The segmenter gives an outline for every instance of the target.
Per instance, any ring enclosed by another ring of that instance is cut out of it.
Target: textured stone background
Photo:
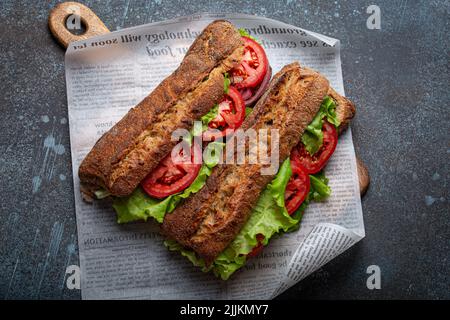
[[[369,167],[373,182],[363,201],[366,235],[364,240],[284,294],[279,298],[362,298],[366,299],[413,298],[450,298],[449,284],[449,155],[449,29],[450,5],[448,1],[371,0],[367,1],[231,1],[111,1],[85,1],[112,30],[200,12],[239,12],[269,17],[340,39],[342,43],[342,63],[346,93],[358,106],[357,116],[352,125],[357,152]],[[65,269],[67,265],[78,264],[78,258],[64,72],[64,51],[52,38],[47,27],[48,12],[57,1],[25,1],[3,0],[0,4],[1,69],[0,174],[1,215],[0,222],[0,298],[55,298],[80,299],[80,291],[65,288]],[[370,291],[366,287],[366,268],[373,264],[381,266],[382,289]],[[366,29],[366,7],[376,3],[381,9],[381,30]]]

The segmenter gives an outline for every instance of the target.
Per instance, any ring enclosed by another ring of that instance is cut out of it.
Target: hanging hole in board
[[[87,27],[85,21],[79,15],[75,14],[71,14],[66,17],[65,22],[65,26],[68,31],[75,35],[79,36],[85,34],[87,30]]]

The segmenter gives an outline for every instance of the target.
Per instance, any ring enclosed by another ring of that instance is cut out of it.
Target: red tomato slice
[[[298,166],[295,162],[291,162],[291,167],[293,173],[286,187],[285,194],[285,206],[287,210],[289,215],[292,215],[300,206],[306,198],[310,190],[310,180],[308,174],[304,171],[302,167]]]
[[[171,153],[159,163],[158,167],[149,174],[147,176],[141,183],[141,185],[145,192],[152,197],[160,199],[164,198],[182,191],[188,187],[194,180],[197,176],[201,167],[201,163],[194,163],[194,154],[201,155],[201,150],[198,144],[194,143],[193,144],[190,157],[183,152],[183,148],[181,148],[176,157],[172,158]]]
[[[251,87],[251,88],[255,87],[261,83],[265,76],[268,68],[268,59],[263,48],[257,42],[250,38],[244,36],[242,38],[244,42],[244,56],[240,65],[234,69],[230,71],[232,84],[238,89],[241,89]]]
[[[323,143],[320,149],[312,156],[310,154],[306,149],[303,143],[301,142],[295,147],[291,153],[291,163],[294,162],[300,166],[305,170],[307,174],[313,174],[318,172],[322,170],[331,156],[335,150],[337,145],[338,138],[337,131],[335,126],[325,121],[322,130],[324,135],[323,139]]]
[[[218,115],[208,123],[208,127],[216,130],[208,130],[203,133],[203,141],[212,141],[229,134],[241,126],[245,118],[245,104],[240,93],[232,86],[230,86],[228,92],[219,104]]]
[[[258,243],[252,250],[252,251],[247,254],[247,257],[251,258],[256,256],[263,250],[264,246],[262,243],[264,236],[261,234],[257,234],[256,238],[258,242]]]

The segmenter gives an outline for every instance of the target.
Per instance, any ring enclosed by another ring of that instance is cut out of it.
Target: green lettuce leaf
[[[117,223],[124,223],[141,220],[147,221],[148,217],[152,217],[161,223],[167,210],[168,205],[171,200],[171,197],[161,200],[150,197],[143,191],[141,187],[139,187],[130,195],[122,198],[114,198],[113,203],[113,207],[117,214]]]
[[[200,119],[202,123],[202,130],[205,131],[208,129],[208,125],[210,121],[217,117],[218,113],[218,108],[219,108],[218,104],[215,104],[213,108],[211,108],[209,112],[201,117]]]
[[[310,124],[306,128],[301,140],[305,147],[308,152],[313,155],[319,150],[322,145],[323,141],[323,135],[322,128],[324,119],[338,127],[340,124],[335,111],[336,106],[332,98],[327,96],[324,99],[317,114]]]
[[[309,175],[310,179],[310,190],[307,197],[297,210],[292,214],[292,217],[300,222],[302,217],[304,212],[308,206],[310,202],[314,201],[317,202],[323,201],[331,195],[331,189],[328,185],[328,180],[325,175],[323,171],[312,175]],[[300,227],[300,223],[298,223],[287,231],[288,232],[297,231]]]
[[[194,266],[199,267],[201,268],[203,272],[207,272],[211,270],[212,266],[208,267],[206,267],[206,263],[203,259],[197,258],[196,254],[192,251],[186,249],[176,241],[169,239],[171,240],[166,240],[164,241],[164,245],[171,251],[178,251],[184,256],[189,259]]]
[[[328,96],[324,98],[324,99],[321,106],[323,108],[323,112],[326,113],[326,117],[328,122],[335,125],[336,128],[338,128],[340,124],[340,122],[338,118],[337,119],[336,109],[336,105],[334,101],[331,97]]]
[[[325,175],[323,171],[313,175],[309,175],[310,179],[310,191],[308,195],[308,201],[314,201],[319,202],[324,200],[329,197],[331,193],[331,189],[328,185],[328,180]]]
[[[228,94],[230,85],[231,85],[231,81],[229,77],[228,73],[225,72],[224,75],[224,90],[225,94]]]
[[[189,187],[180,193],[161,199],[156,199],[149,196],[139,186],[129,197],[114,198],[113,206],[117,214],[117,223],[124,223],[141,220],[147,221],[148,218],[153,218],[162,224],[165,214],[173,211],[182,199],[186,199],[192,194],[197,193],[205,185],[207,177],[211,175],[213,167],[218,164],[224,144],[225,143],[213,142],[207,145],[204,162],[196,178]]]
[[[259,43],[260,43],[260,41],[254,37],[249,34],[244,28],[239,28],[238,30],[241,36],[244,36],[249,38]]]
[[[94,194],[96,197],[96,198],[100,200],[101,199],[107,198],[107,197],[111,196],[111,193],[108,191],[104,189],[100,189],[96,191],[95,190]]]

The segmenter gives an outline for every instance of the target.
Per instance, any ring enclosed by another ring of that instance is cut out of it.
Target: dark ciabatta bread
[[[275,175],[261,175],[262,164],[249,164],[247,153],[245,164],[226,164],[216,168],[201,191],[189,198],[173,212],[166,215],[162,227],[164,233],[186,247],[192,249],[209,264],[224,250],[235,237],[247,220],[262,191]],[[271,150],[269,143],[268,152],[279,151],[279,163],[283,162],[290,154],[293,147],[298,144],[305,129],[317,113],[323,100],[329,89],[329,83],[324,77],[310,70],[306,71],[300,68],[297,62],[284,67],[272,80],[267,91],[258,102],[250,116],[245,120],[242,129],[246,130],[250,128],[255,130],[264,129],[278,129],[279,133],[279,150]]]
[[[224,96],[224,80],[223,73],[238,65],[242,57],[244,47],[238,30],[229,22],[220,20],[214,22],[207,26],[191,46],[184,59],[176,71],[165,79],[158,87],[125,115],[119,122],[100,138],[81,164],[79,170],[79,174],[82,190],[89,193],[99,189],[105,189],[115,196],[125,196],[130,194],[138,185],[158,164],[171,150],[177,142],[171,140],[171,133],[178,128],[191,129],[193,122],[206,113]]]

